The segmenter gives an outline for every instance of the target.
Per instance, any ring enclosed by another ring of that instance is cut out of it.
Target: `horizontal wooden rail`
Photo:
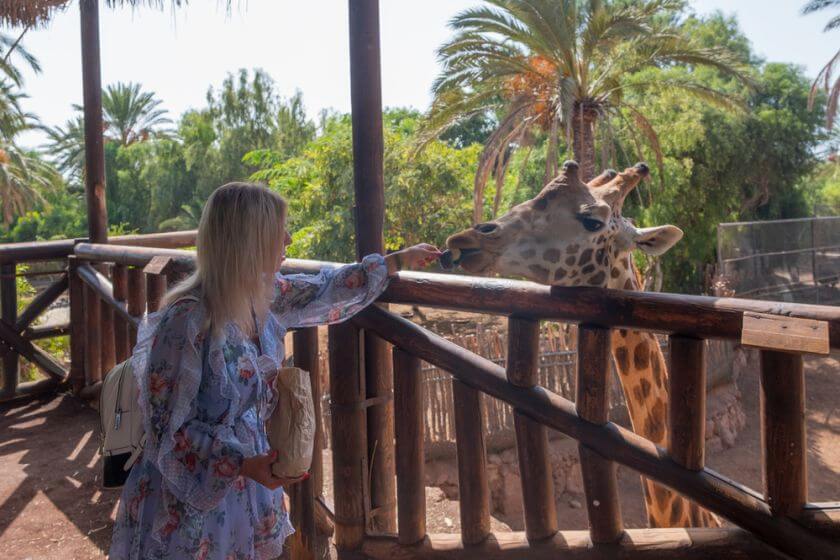
[[[465,546],[458,534],[434,534],[414,546],[400,545],[396,538],[387,536],[367,537],[362,547],[363,556],[375,560],[519,560],[525,558],[532,560],[658,560],[665,558],[679,560],[722,558],[729,560],[776,559],[784,558],[745,531],[737,529],[629,529],[616,544],[594,546],[587,531],[560,531],[550,538],[538,543],[529,543],[524,532],[494,533],[479,545]]]
[[[0,263],[10,263],[62,259],[73,253],[74,247],[80,240],[67,239],[63,240],[28,242],[4,244],[0,247]],[[187,247],[195,245],[197,230],[135,235],[115,236],[108,239],[109,245],[125,245],[139,247],[149,247],[170,248]]]
[[[628,430],[611,423],[599,426],[581,419],[576,413],[574,403],[540,387],[526,388],[514,386],[507,381],[503,368],[402,318],[372,305],[352,320],[360,327],[371,330],[393,344],[450,373],[461,382],[506,402],[530,417],[579,441],[604,457],[625,465],[650,478],[669,486],[701,505],[753,533],[773,547],[796,557],[814,559],[840,557],[840,546],[814,534],[792,519],[773,517],[767,504],[759,495],[709,470],[691,471],[681,467],[666,456],[666,451]]]
[[[35,340],[65,336],[70,334],[70,322],[54,325],[41,325],[27,328],[23,333],[24,337],[30,340]]]
[[[740,339],[744,312],[771,314],[824,321],[828,322],[831,348],[840,348],[840,307],[835,307],[752,300],[646,292],[635,292],[586,287],[566,288],[550,287],[525,281],[485,278],[433,273],[403,272],[394,280],[379,301],[530,318],[594,324],[611,328],[630,328],[671,334],[675,333],[703,338]],[[144,267],[155,255],[170,256],[174,262],[172,270],[187,271],[194,267],[195,253],[191,251],[126,247],[81,243],[76,246],[76,255],[86,260],[109,262]],[[340,266],[336,263],[287,259],[281,268],[282,273],[316,273],[325,268]]]
[[[139,323],[139,319],[133,316],[127,311],[127,303],[116,300],[113,295],[113,287],[108,279],[89,265],[85,264],[80,264],[77,269],[77,273],[80,279],[86,284],[98,295],[100,299],[110,307],[124,320],[136,328]]]

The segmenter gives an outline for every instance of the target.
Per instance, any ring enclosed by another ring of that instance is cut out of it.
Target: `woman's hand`
[[[251,457],[244,459],[240,470],[240,474],[257,482],[271,490],[281,487],[286,487],[303,481],[309,478],[309,472],[298,478],[291,479],[274,476],[271,469],[271,465],[276,461],[278,452],[274,450],[268,454]]]
[[[442,254],[438,248],[430,244],[423,243],[390,254],[385,257],[385,261],[390,275],[394,274],[400,270],[408,270],[424,268],[433,262],[439,259]]]

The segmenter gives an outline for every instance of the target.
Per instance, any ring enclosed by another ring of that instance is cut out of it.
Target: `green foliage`
[[[386,249],[392,250],[419,242],[442,244],[447,235],[470,223],[472,176],[480,149],[478,145],[460,150],[441,142],[432,142],[427,149],[413,158],[412,154],[419,113],[396,109],[386,111],[384,118],[385,143],[384,162],[386,215],[385,234]],[[322,135],[309,143],[299,157],[284,160],[279,154],[269,151],[258,151],[247,155],[246,162],[261,168],[252,178],[265,182],[286,197],[290,205],[290,228],[293,234],[293,243],[289,251],[290,256],[345,261],[355,258],[352,208],[353,202],[352,136],[349,115],[328,118]]]

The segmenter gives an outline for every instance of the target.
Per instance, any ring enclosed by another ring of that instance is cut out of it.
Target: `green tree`
[[[558,142],[565,131],[586,178],[593,176],[596,163],[595,136],[610,137],[611,117],[631,118],[656,151],[658,140],[652,126],[642,111],[627,100],[633,94],[655,95],[670,91],[732,107],[738,100],[694,80],[691,71],[676,79],[653,81],[628,79],[642,69],[678,64],[694,67],[708,66],[746,80],[742,66],[732,52],[718,47],[700,47],[680,27],[677,18],[685,3],[678,0],[619,1],[487,0],[487,5],[463,11],[450,22],[455,35],[438,50],[444,68],[433,86],[434,98],[425,135],[430,138],[472,115],[493,112],[500,116],[498,126],[487,141],[475,178],[474,221],[481,220],[483,191],[491,173],[504,174],[508,150],[532,144],[537,133],[548,135],[545,182],[557,173]]]

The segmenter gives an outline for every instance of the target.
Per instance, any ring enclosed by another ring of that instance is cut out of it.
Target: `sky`
[[[192,0],[187,7],[176,10],[101,8],[100,19],[103,85],[132,81],[157,94],[174,119],[187,110],[204,106],[209,85],[219,85],[228,73],[241,68],[262,68],[274,78],[279,93],[285,97],[301,90],[308,113],[313,117],[326,108],[349,112],[350,104],[347,0],[236,0],[230,14],[219,0]],[[383,102],[385,106],[409,106],[425,110],[431,101],[430,87],[438,72],[436,48],[451,35],[447,23],[458,11],[479,4],[479,0],[380,0]],[[689,3],[699,15],[720,10],[735,15],[757,53],[768,60],[800,64],[812,78],[839,46],[840,30],[827,35],[821,32],[829,13],[800,16],[803,0],[694,0]],[[26,109],[38,115],[46,126],[62,124],[72,115],[72,103],[80,103],[82,95],[78,4],[73,1],[66,11],[56,16],[47,28],[28,31],[22,43],[41,61],[42,73],[25,73]],[[40,133],[29,133],[20,140],[23,145],[36,146],[44,140]]]

